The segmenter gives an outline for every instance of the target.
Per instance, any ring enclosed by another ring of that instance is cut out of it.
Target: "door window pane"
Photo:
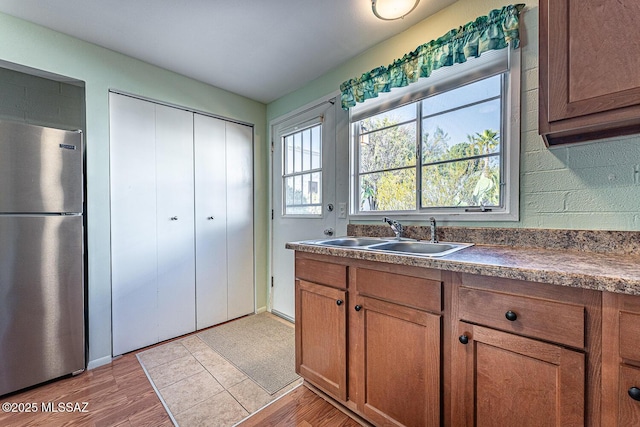
[[[322,214],[322,158],[321,125],[319,124],[312,127],[301,130],[286,136],[282,140],[284,156],[284,163],[283,183],[284,207],[283,211],[285,215],[311,215],[318,216]]]

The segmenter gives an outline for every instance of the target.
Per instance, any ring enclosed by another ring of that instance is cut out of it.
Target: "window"
[[[422,81],[388,93],[352,108],[351,115],[352,141],[352,214],[365,216],[392,213],[403,216],[437,215],[443,219],[474,220],[518,220],[519,92],[519,51],[508,49],[488,52],[466,63],[440,69]]]
[[[284,160],[283,165],[283,179],[284,215],[313,215],[320,216],[322,212],[322,154],[321,124],[316,124],[301,130],[297,130],[293,133],[285,135],[282,139]]]

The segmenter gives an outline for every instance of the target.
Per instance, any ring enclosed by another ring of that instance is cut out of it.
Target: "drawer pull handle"
[[[338,305],[339,306],[343,304],[343,300],[339,299],[336,301],[337,306]]]
[[[633,399],[637,401],[640,401],[640,388],[635,387],[631,387],[628,391],[629,396]]]
[[[461,343],[466,345],[467,343],[468,345],[469,340],[468,336],[465,334],[464,334],[459,337],[460,344]]]
[[[517,320],[517,314],[514,312],[510,310],[505,313],[506,320],[513,321]]]
[[[354,307],[355,311],[359,311],[363,308],[362,307],[361,305],[357,305]]]

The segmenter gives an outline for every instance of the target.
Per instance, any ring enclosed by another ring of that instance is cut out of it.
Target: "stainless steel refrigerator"
[[[83,158],[82,133],[42,127],[7,121],[0,121],[0,396],[5,394],[85,369],[84,258],[83,190]]]

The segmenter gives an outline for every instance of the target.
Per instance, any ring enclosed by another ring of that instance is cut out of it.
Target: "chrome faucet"
[[[394,232],[396,237],[398,240],[402,238],[402,234],[404,230],[402,224],[397,221],[387,217],[383,217],[383,221],[388,223]]]
[[[430,229],[431,237],[430,242],[433,243],[438,243],[436,228],[436,220],[433,216],[429,218],[430,224]]]

